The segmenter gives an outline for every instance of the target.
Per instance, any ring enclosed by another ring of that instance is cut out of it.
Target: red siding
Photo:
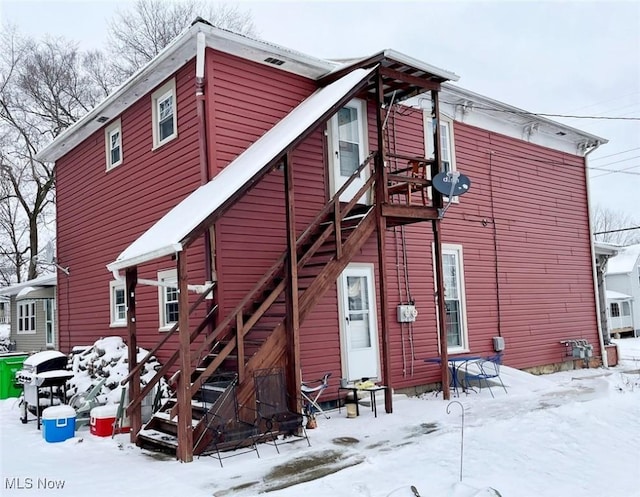
[[[105,266],[181,199],[198,186],[200,179],[199,173],[195,105],[194,63],[189,63],[176,74],[178,138],[152,152],[151,97],[148,93],[120,116],[122,125],[123,163],[110,171],[106,172],[104,128],[57,161],[57,228],[58,258],[70,267],[70,276],[60,276],[58,288],[60,343],[64,351],[71,346],[91,344],[98,338],[111,335],[126,335],[126,328],[110,328],[110,306],[109,283],[113,278]],[[149,348],[158,341],[159,333],[157,287],[138,286],[138,309],[139,345]],[[190,276],[200,282],[204,278],[202,245],[198,242],[189,252]],[[167,259],[139,268],[141,278],[155,279],[158,270],[175,268],[175,262]]]
[[[583,159],[456,122],[455,133],[457,168],[472,179],[472,190],[448,211],[442,226],[444,242],[463,245],[467,322],[472,354],[492,353],[491,337],[502,334],[506,341],[505,363],[519,368],[563,361],[562,339],[583,337],[597,345],[586,197],[586,183]],[[103,132],[98,132],[58,162],[58,227],[59,259],[72,268],[70,278],[60,278],[60,326],[62,347],[87,343],[107,334],[125,334],[126,329],[109,329],[109,275],[104,267],[134,239],[199,184],[198,149],[192,62],[177,74],[179,139],[151,153],[150,96],[144,97],[122,115],[124,163],[110,173],[105,173]],[[208,49],[207,99],[210,175],[215,175],[316,89],[314,81]],[[393,387],[398,388],[439,381],[439,368],[422,361],[438,354],[433,276],[432,229],[429,222],[388,229],[386,269],[389,283],[389,321]],[[283,172],[273,170],[228,212],[216,226],[220,297],[223,311],[232,309],[285,248]],[[301,327],[301,354],[304,378],[314,378],[329,370],[341,377],[340,338],[336,286],[332,287]],[[326,139],[321,128],[299,146],[293,155],[297,230],[302,231],[327,199]],[[390,115],[384,137],[388,150],[401,154],[424,155],[422,112],[408,109]],[[141,286],[138,297],[140,344],[149,347],[158,340],[158,314],[157,289]],[[395,318],[397,304],[414,299],[420,315],[414,325],[399,325]],[[190,275],[200,283],[203,276],[203,249],[200,243],[189,251]],[[368,240],[354,262],[373,263],[378,286],[376,235]],[[377,149],[375,107],[368,108],[370,150]],[[156,270],[175,266],[167,259],[140,269],[143,277],[154,277]]]

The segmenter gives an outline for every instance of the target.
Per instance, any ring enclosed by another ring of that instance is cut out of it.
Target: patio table
[[[447,360],[450,376],[450,386],[454,391],[456,396],[458,396],[458,387],[460,386],[464,389],[464,384],[460,384],[458,377],[460,370],[465,364],[482,359],[482,356],[449,356]],[[424,359],[425,363],[441,364],[442,361],[441,357],[430,358]]]

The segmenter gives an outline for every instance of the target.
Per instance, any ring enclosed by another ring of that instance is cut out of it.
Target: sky
[[[308,431],[311,448],[304,441],[281,445],[279,454],[272,445],[259,444],[259,460],[254,451],[223,460],[223,469],[215,458],[203,457],[184,465],[170,456],[143,450],[130,443],[128,435],[97,437],[85,425],[75,430],[73,437],[58,443],[46,443],[34,420],[22,425],[17,399],[0,400],[0,493],[6,497],[26,495],[112,497],[122,495],[146,497],[256,497],[265,495],[275,497],[415,497],[410,488],[414,485],[420,496],[477,497],[548,497],[599,496],[638,497],[640,493],[639,451],[640,425],[640,338],[617,340],[620,362],[615,368],[583,369],[538,376],[504,367],[500,373],[508,391],[493,387],[494,399],[486,388],[443,402],[441,393],[428,392],[421,397],[394,396],[394,413],[385,414],[381,394],[377,418],[366,404],[360,405],[360,416],[347,419],[345,409],[329,411],[330,420],[318,415],[318,428]],[[62,427],[48,437],[67,431]]]
[[[609,143],[589,155],[591,204],[622,212],[640,223],[640,67],[640,1],[518,1],[468,2],[451,0],[446,2],[430,1],[401,2],[369,1],[345,2],[310,1],[298,2],[241,1],[238,7],[251,11],[260,38],[319,57],[336,58],[370,55],[388,47],[458,74],[459,86],[532,112],[571,115],[624,118],[628,119],[557,119],[563,123],[607,139]],[[78,41],[81,48],[102,48],[106,42],[109,23],[117,9],[126,9],[130,1],[60,1],[2,0],[0,14],[3,21],[15,24],[24,33],[37,36],[46,33]]]

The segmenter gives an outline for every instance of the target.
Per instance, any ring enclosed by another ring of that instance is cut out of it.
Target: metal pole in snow
[[[462,482],[463,468],[463,458],[464,436],[464,406],[458,401],[451,401],[447,406],[446,412],[450,415],[450,409],[452,404],[456,404],[460,406],[461,410],[462,419],[461,426],[461,440],[460,463],[460,472],[459,481]]]

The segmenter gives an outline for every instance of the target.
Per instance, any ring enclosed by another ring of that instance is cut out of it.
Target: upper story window
[[[159,287],[159,303],[160,331],[168,331],[177,322],[179,317],[178,308],[177,270],[169,270],[158,272],[158,279],[163,285]]]
[[[440,127],[440,136],[441,158],[443,170],[447,172],[456,170],[455,159],[455,149],[453,127],[453,119],[441,114],[439,121]],[[433,132],[433,121],[429,112],[424,112],[425,143],[427,154],[427,158],[431,159],[435,158]]]
[[[119,326],[123,326],[127,325],[126,312],[125,286],[122,282],[114,281],[110,281],[110,326],[114,327]]]
[[[175,80],[173,79],[152,93],[152,100],[153,139],[153,149],[157,148],[169,141],[177,137],[177,122],[176,91]]]
[[[17,329],[18,334],[32,334],[36,333],[36,306],[34,301],[18,302],[17,309],[17,314],[18,318]]]
[[[123,159],[122,143],[121,120],[117,119],[105,129],[106,164],[106,169],[109,170],[121,164]]]

